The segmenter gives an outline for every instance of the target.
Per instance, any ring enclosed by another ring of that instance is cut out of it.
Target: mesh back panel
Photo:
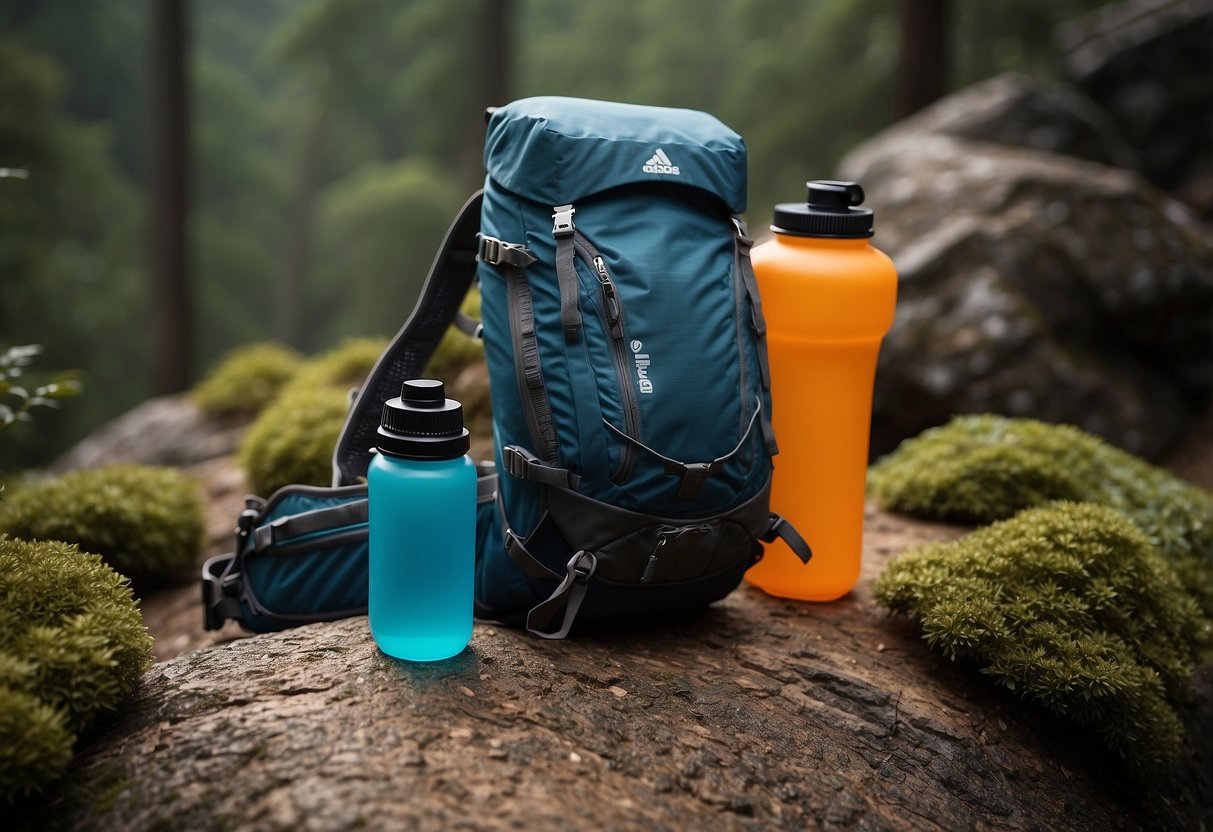
[[[448,231],[428,274],[419,299],[407,321],[381,356],[362,387],[347,419],[334,453],[334,486],[355,484],[366,475],[384,401],[400,394],[403,382],[420,375],[455,316],[473,281],[479,227],[481,195],[478,191],[464,206]]]

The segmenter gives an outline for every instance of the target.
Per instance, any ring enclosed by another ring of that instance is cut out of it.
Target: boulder
[[[927,829],[1087,829],[1194,828],[1212,822],[1213,665],[1200,669],[1182,757],[1148,789],[1129,782],[1094,738],[1029,707],[972,670],[930,652],[916,626],[876,608],[867,586],[892,554],[915,542],[955,538],[964,530],[868,512],[864,576],[855,592],[834,603],[808,604],[783,601],[744,587],[699,615],[633,631],[602,632],[553,643],[479,622],[468,650],[446,663],[412,664],[389,659],[375,648],[364,617],[314,625],[197,650],[149,669],[134,701],[107,730],[82,746],[64,793],[31,809],[20,828],[327,830],[350,829]]]
[[[1152,183],[1170,191],[1196,179],[1213,177],[1213,0],[1132,0],[1107,5],[1058,29],[1056,38],[1062,54],[1062,64],[1067,77],[1108,113],[1141,161],[1141,170]]]
[[[980,90],[963,92],[878,135],[843,159],[842,177],[862,182],[877,216],[875,244],[893,256],[901,277],[897,315],[881,356],[873,415],[873,454],[890,451],[901,440],[958,413],[990,411],[1075,424],[1148,459],[1158,460],[1174,445],[1187,425],[1191,406],[1213,393],[1213,235],[1181,204],[1156,191],[1133,172],[1027,147],[1036,128],[1020,131],[1014,145],[991,141],[996,123],[1032,123],[1007,114],[1017,106],[1040,114],[1064,100],[1037,86],[1002,78]],[[1030,105],[1041,94],[1052,103]]]
[[[211,417],[200,409],[187,394],[152,398],[113,420],[87,437],[54,462],[47,470],[53,473],[120,462],[150,465],[189,466],[232,454],[247,425],[246,421]]]

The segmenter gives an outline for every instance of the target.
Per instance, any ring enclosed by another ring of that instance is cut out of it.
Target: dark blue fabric
[[[486,356],[489,366],[498,469],[504,470],[501,447],[516,444],[535,452],[516,369],[508,294],[509,280],[524,279],[532,297],[542,374],[560,448],[555,463],[580,475],[579,493],[610,505],[667,518],[702,518],[731,509],[762,492],[770,476],[771,461],[753,414],[759,405],[769,413],[770,397],[762,387],[758,342],[737,262],[737,234],[731,217],[745,208],[746,168],[744,143],[733,131],[705,113],[562,98],[534,98],[496,109],[488,128],[482,234],[525,246],[537,260],[522,273],[482,262],[479,269]],[[576,231],[600,254],[622,306],[624,355],[622,371],[612,353],[612,336],[601,318],[605,305],[599,273],[583,256],[575,257],[582,328],[571,344],[561,324],[561,295],[555,267],[554,206],[572,203]],[[487,538],[477,576],[477,599],[482,609],[509,615],[544,598],[557,581],[527,579],[511,560],[498,536]],[[504,474],[499,484],[504,515],[514,532],[544,552],[544,562],[561,565],[577,550],[579,540],[553,541],[544,526],[544,486]],[[612,609],[626,615],[679,598],[705,603],[721,596],[719,575],[698,585],[692,581],[672,594],[648,585],[625,604],[617,593],[591,589],[582,608],[587,619]],[[685,463],[709,463],[741,447],[691,500],[679,495],[682,480],[658,457],[624,441],[609,425],[626,432],[624,385],[631,389],[639,409],[639,433],[633,438],[662,456]],[[636,454],[632,477],[618,483],[611,478],[625,453]],[[724,582],[735,586],[753,554],[746,548]],[[672,162],[672,166],[647,164],[659,158]]]

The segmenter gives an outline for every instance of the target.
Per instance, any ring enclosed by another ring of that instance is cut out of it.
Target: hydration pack
[[[403,380],[419,376],[450,323],[483,337],[490,380],[498,493],[477,514],[476,616],[520,625],[543,637],[563,638],[576,622],[647,619],[710,603],[727,595],[762,554],[761,542],[782,537],[806,563],[811,553],[801,537],[769,507],[772,458],[778,451],[771,425],[770,379],[761,302],[749,258],[751,240],[740,217],[746,198],[746,149],[741,137],[702,112],[552,97],[524,99],[490,112],[486,144],[485,188],[468,202],[446,236],[414,312],[384,353],[358,394],[334,454],[334,487],[350,487],[365,476],[383,401],[399,394]],[[482,324],[457,311],[474,278],[480,283]]]

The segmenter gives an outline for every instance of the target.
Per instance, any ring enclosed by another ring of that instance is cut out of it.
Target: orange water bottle
[[[766,317],[774,427],[780,450],[773,479],[772,510],[785,516],[808,542],[814,555],[806,567],[780,539],[767,546],[764,558],[747,572],[746,580],[773,595],[822,602],[839,598],[851,589],[860,574],[866,474],[875,370],[881,340],[893,322],[898,277],[891,259],[868,242],[873,233],[873,211],[860,207],[865,195],[861,187],[852,182],[810,181],[806,203],[780,203],[774,210],[773,238],[752,250],[752,259]]]

